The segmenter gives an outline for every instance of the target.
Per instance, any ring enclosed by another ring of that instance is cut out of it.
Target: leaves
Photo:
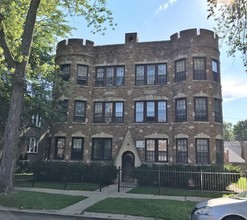
[[[66,90],[67,85],[61,79],[54,61],[55,48],[58,38],[66,38],[73,28],[69,24],[67,20],[68,16],[79,16],[87,21],[89,26],[94,33],[103,32],[107,29],[104,25],[114,28],[113,17],[111,11],[107,9],[106,0],[41,0],[38,10],[32,40],[30,56],[23,56],[21,47],[24,37],[24,28],[30,4],[30,0],[0,0],[0,31],[2,31],[0,38],[6,45],[5,49],[0,47],[0,99],[6,108],[0,108],[4,120],[1,120],[0,134],[4,131],[3,127],[7,116],[12,84],[12,78],[15,73],[15,67],[14,63],[20,63],[26,59],[28,62],[28,66],[24,75],[25,85],[25,94],[24,105],[22,115],[22,120],[30,120],[30,116],[35,112],[39,111],[43,119],[50,123],[60,114],[53,113],[57,110],[51,97],[53,93],[61,93]],[[54,83],[56,86],[56,90],[52,91]],[[10,52],[7,55],[6,51]]]
[[[238,141],[247,141],[247,120],[243,120],[245,121],[240,121],[234,126],[234,130],[235,140]]]
[[[233,129],[233,124],[228,122],[224,122],[223,126],[223,130],[224,140],[227,141],[231,141],[235,139]]]
[[[208,18],[213,17],[217,24],[216,31],[219,37],[225,40],[228,45],[230,49],[228,51],[228,55],[235,56],[236,51],[240,51],[242,55],[243,64],[246,68],[247,73],[247,0],[231,0],[227,1],[207,0],[208,4],[208,11],[209,13]]]

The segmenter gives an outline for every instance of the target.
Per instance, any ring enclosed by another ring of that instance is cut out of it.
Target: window
[[[124,114],[124,109],[123,111],[124,106],[123,102],[95,102],[94,105],[94,122],[97,123],[111,123],[109,122],[121,123],[125,120],[123,118]]]
[[[65,159],[64,158],[65,144],[65,137],[56,137],[55,140],[55,154],[54,159],[61,160]]]
[[[177,163],[188,163],[188,142],[186,138],[181,138],[176,140],[176,155]]]
[[[112,139],[108,138],[93,138],[92,143],[92,160],[111,160],[112,148]]]
[[[84,139],[80,137],[73,137],[72,140],[71,158],[71,160],[82,160],[83,158],[83,151]]]
[[[220,77],[219,73],[218,62],[216,60],[212,60],[212,73],[213,81],[218,82],[220,82]]]
[[[146,85],[162,85],[167,83],[167,69],[166,64],[150,64],[146,65],[136,65],[136,82],[135,82],[137,86]]]
[[[207,139],[196,139],[196,159],[198,164],[209,164],[209,140]]]
[[[58,121],[61,122],[66,122],[67,120],[68,103],[68,100],[62,100],[64,101],[59,101],[60,110],[59,113],[60,113]]]
[[[181,60],[179,60],[175,62],[175,81],[178,82],[186,81],[186,72],[185,59]]]
[[[223,163],[224,165],[224,150],[223,141],[221,140],[216,140],[216,164],[222,165]]]
[[[41,127],[41,118],[39,114],[35,114],[37,115],[33,115],[32,118],[32,124],[37,127]]]
[[[101,87],[105,86],[109,87],[116,86],[124,86],[124,82],[125,70],[123,66],[112,66],[108,67],[98,67],[96,70],[96,81],[95,86],[97,87]]]
[[[32,137],[30,137],[29,142],[28,148],[27,149],[27,153],[38,153],[38,148],[39,142],[38,138]]]
[[[167,122],[167,102],[165,101],[136,101],[135,104],[135,122]]]
[[[146,157],[146,162],[167,162],[168,158],[168,149],[167,145],[168,143],[167,139],[146,139],[146,147],[145,151]]]
[[[123,86],[124,84],[124,74],[125,72],[124,67],[117,67],[116,70],[116,86]]]
[[[86,103],[83,101],[75,101],[74,114],[74,121],[86,122],[85,121],[85,115]]]
[[[176,99],[175,104],[175,121],[178,122],[182,122],[187,121],[187,107],[186,98],[178,98],[180,99]]]
[[[214,108],[215,122],[217,122],[222,123],[223,119],[222,118],[222,105],[221,100],[217,99],[214,99]]]
[[[195,109],[195,120],[198,121],[208,121],[208,113],[207,98],[203,97],[197,97],[199,98],[195,98],[195,107],[194,105]]]
[[[206,80],[206,73],[205,62],[205,58],[194,58],[193,61],[193,79],[196,80]]]
[[[70,77],[70,64],[65,64],[61,65],[62,76],[63,80],[68,81],[69,81]]]
[[[88,66],[79,64],[77,66],[77,84],[82,85],[87,85],[88,71]]]

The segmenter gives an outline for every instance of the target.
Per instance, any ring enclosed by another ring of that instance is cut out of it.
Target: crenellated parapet
[[[63,40],[61,41],[57,44],[56,57],[62,56],[65,55],[65,56],[72,55],[87,55],[91,56],[93,53],[94,42],[87,40],[86,39],[85,43],[83,39],[66,39],[68,40]]]
[[[170,36],[171,43],[176,47],[179,49],[190,46],[207,47],[214,47],[216,50],[218,47],[218,36],[213,31],[205,29],[187,29],[174,34]]]

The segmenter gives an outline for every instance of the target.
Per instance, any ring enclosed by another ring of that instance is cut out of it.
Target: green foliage
[[[233,182],[237,182],[241,175],[237,168],[233,166],[226,167],[220,166],[204,166],[182,165],[167,165],[161,166],[153,165],[151,166],[143,165],[135,169],[134,174],[138,181],[138,186],[168,187],[181,188],[211,190],[215,190],[219,191],[226,190],[229,184]]]
[[[27,173],[33,173],[33,163],[31,161],[27,160],[19,160],[17,161],[16,170],[16,174]]]
[[[235,140],[235,138],[233,130],[233,124],[228,122],[224,122],[223,127],[223,132],[224,140],[227,141],[231,141]]]
[[[42,0],[39,6],[31,44],[30,56],[25,58],[21,47],[23,43],[24,35],[24,28],[26,24],[26,19],[30,4],[30,0],[2,0],[0,3],[0,28],[3,34],[0,35],[0,100],[1,104],[0,111],[0,136],[2,136],[4,131],[6,120],[8,115],[11,93],[11,89],[15,70],[15,66],[11,65],[12,61],[21,63],[24,59],[28,59],[28,66],[25,74],[25,94],[24,105],[22,115],[22,128],[24,129],[30,124],[32,115],[39,114],[42,118],[44,124],[49,124],[59,120],[62,116],[61,110],[52,99],[53,93],[61,93],[67,90],[67,84],[60,79],[58,69],[55,65],[54,59],[55,47],[58,38],[65,38],[74,28],[68,25],[68,16],[79,16],[87,21],[93,32],[103,32],[106,30],[105,23],[110,25],[108,26],[114,30],[114,24],[111,11],[107,9],[105,0],[98,1],[80,0],[64,0],[60,1],[52,0]],[[56,85],[56,91],[54,91],[54,85]],[[7,44],[4,46],[4,40]],[[5,55],[9,52],[9,56]]]
[[[247,1],[245,0],[220,1],[215,0],[207,0],[208,4],[208,11],[209,13],[208,18],[213,16],[215,21],[217,22],[217,26],[216,30],[219,37],[225,39],[230,48],[228,52],[230,56],[234,56],[237,51],[241,51],[243,62],[247,72],[247,35],[246,37],[247,29]]]
[[[224,165],[224,170],[232,172],[236,172],[237,173],[241,172],[241,168],[239,166],[232,164],[228,164]]]
[[[247,141],[247,120],[243,121],[239,121],[235,126],[234,124],[234,129],[233,129],[235,137],[235,140],[240,141]]]
[[[87,164],[82,163],[56,162],[36,162],[34,165],[34,170],[33,170],[36,180],[41,181],[39,180],[50,181],[59,181],[76,182],[91,183],[95,183],[110,184],[117,176],[117,170],[115,166],[111,164],[105,165],[95,163]]]
[[[177,201],[157,199],[144,199],[122,198],[108,198],[86,209],[85,211],[89,212],[108,213],[128,215],[136,216],[147,217],[154,219],[175,220],[182,220],[187,219],[196,203],[197,202],[185,201],[186,202],[181,201]]]
[[[44,105],[45,107],[47,99],[49,101],[50,96],[42,96],[42,92],[33,94],[33,91],[37,91],[34,85],[29,85],[33,78],[42,82],[39,88],[44,88],[43,92],[49,90],[52,86],[48,82],[48,86],[43,87],[43,82],[47,82],[46,73],[52,73],[51,69],[55,69],[51,57],[54,52],[55,44],[57,37],[63,37],[67,35],[72,28],[67,24],[66,15],[76,15],[83,16],[90,26],[94,28],[96,32],[104,31],[103,23],[109,21],[110,27],[114,26],[111,12],[107,9],[105,0],[96,1],[84,0],[63,0],[59,1],[55,0],[0,0],[0,69],[5,71],[0,71],[0,80],[5,79],[9,79],[9,87],[11,88],[7,94],[10,98],[4,96],[4,105],[10,100],[8,108],[8,120],[3,122],[4,130],[3,140],[0,140],[0,147],[3,148],[2,155],[6,160],[0,160],[0,191],[10,194],[13,190],[13,176],[18,148],[18,140],[20,132],[21,116],[23,110],[24,96],[26,91],[26,100],[27,104],[31,97],[38,97],[35,109],[40,107],[40,97],[45,97]],[[32,91],[30,95],[27,91],[30,87]],[[24,106],[28,109],[29,105]],[[24,130],[26,126],[24,122]],[[39,111],[40,114],[44,111]]]
[[[85,197],[79,196],[63,195],[47,193],[34,192],[24,191],[18,191],[10,195],[0,195],[0,205],[6,207],[12,207],[22,209],[40,209],[51,210],[58,210],[66,207],[85,199]]]

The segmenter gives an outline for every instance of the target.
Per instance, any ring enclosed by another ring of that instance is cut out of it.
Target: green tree
[[[233,57],[238,50],[242,55],[243,63],[247,70],[247,0],[207,0],[208,4],[208,10],[209,14],[208,17],[214,17],[214,19],[217,23],[216,31],[220,38],[226,39],[226,42],[229,46],[228,54]]]
[[[113,19],[111,13],[106,7],[106,0],[97,0],[93,1],[87,0],[0,0],[0,65],[6,75],[1,74],[9,84],[10,88],[8,114],[6,122],[4,125],[4,132],[2,142],[2,151],[0,165],[0,192],[9,193],[13,192],[13,183],[16,161],[18,153],[19,129],[21,121],[21,115],[23,108],[25,89],[28,89],[27,82],[28,75],[39,72],[45,65],[42,65],[43,55],[51,53],[55,45],[57,36],[64,37],[71,29],[66,21],[67,15],[77,15],[87,19],[88,25],[93,28],[94,32],[101,32],[105,30],[103,23],[108,21],[110,26],[114,27]],[[31,70],[35,65],[36,71]]]
[[[223,127],[223,132],[224,140],[227,141],[231,141],[235,139],[233,129],[233,124],[229,122],[224,122]]]
[[[247,120],[243,120],[245,121],[240,121],[235,125],[234,126],[234,130],[235,140],[240,141],[247,141]]]

